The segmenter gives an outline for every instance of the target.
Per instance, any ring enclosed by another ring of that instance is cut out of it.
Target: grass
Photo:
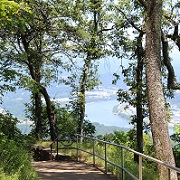
[[[10,180],[8,179],[15,180],[38,180],[38,178],[37,174],[31,164],[32,160],[30,155],[26,147],[22,146],[22,144],[17,144],[16,142],[12,141],[7,141],[5,142],[1,142],[0,145],[0,160],[1,158],[0,165],[0,179],[3,180]]]
[[[150,180],[158,180],[158,178],[157,165],[154,163],[150,161],[143,158],[143,168],[142,166],[143,179]],[[133,153],[124,150],[124,159],[125,159],[124,163],[124,167],[130,172],[138,178],[138,163],[134,161],[134,157]],[[122,161],[121,154],[122,152],[121,148],[115,147],[111,145],[107,145],[107,153],[108,161],[110,161],[120,166],[122,165]],[[83,162],[93,163],[93,157],[92,155],[82,151],[79,151],[78,155],[78,159]],[[112,165],[108,163],[108,171],[119,177],[123,176],[122,175],[122,170],[119,168]],[[105,148],[102,143],[96,143],[94,147],[95,147],[95,153],[103,157],[104,155]],[[93,152],[93,145],[92,141],[88,140],[87,142],[79,145],[79,148],[85,149],[86,151]],[[60,148],[59,153],[64,153],[69,155],[75,159],[76,159],[77,152],[76,149],[69,149],[71,150],[65,149],[61,149]],[[103,160],[97,157],[95,159],[96,166],[97,166],[104,170],[105,168],[105,164]],[[49,147],[49,146],[51,142],[42,142],[41,146]],[[128,180],[132,180],[132,176],[131,178],[126,172],[125,175],[125,179]],[[72,144],[72,147],[76,148],[76,143]],[[59,143],[58,147],[62,147],[62,143]],[[53,147],[55,148],[55,144]]]
[[[150,180],[158,180],[158,175],[156,165],[143,159],[143,165],[142,169],[143,175],[143,179]],[[107,160],[112,162],[120,166],[122,165],[122,160],[121,155],[122,151],[120,147],[115,147],[111,145],[107,145],[106,150],[107,148]],[[137,177],[138,177],[138,163],[134,161],[134,154],[125,150],[124,153],[124,167],[130,172]],[[78,151],[78,159],[81,161],[86,162],[93,163],[93,157],[92,155],[82,151]],[[99,143],[95,143],[94,149],[95,153],[99,156],[104,157],[105,148],[103,144]],[[119,177],[121,177],[122,174],[122,170],[118,167],[112,165],[108,163],[108,171]],[[79,145],[79,148],[85,149],[87,151],[93,153],[93,147],[92,140],[91,142],[90,140],[85,143]],[[61,149],[60,148],[59,153],[64,153],[69,155],[72,157],[76,157],[77,153],[76,149],[70,150]],[[95,157],[95,165],[104,170],[105,168],[105,161],[98,157]],[[132,176],[131,178],[126,172],[125,176],[125,180],[132,180]],[[58,147],[62,147],[62,143],[59,143]],[[76,144],[71,145],[75,148]]]

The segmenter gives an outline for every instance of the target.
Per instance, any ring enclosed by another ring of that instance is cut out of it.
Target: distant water
[[[86,104],[86,110],[87,118],[91,123],[96,122],[100,124],[102,124],[106,126],[114,126],[126,128],[132,128],[133,126],[129,124],[129,120],[122,117],[113,113],[113,108],[117,105],[119,104],[117,100],[106,100],[104,101],[100,101],[89,103]],[[28,123],[18,124],[18,128],[22,131],[23,134],[27,134],[30,132],[31,128],[29,123],[27,122]],[[173,128],[169,128],[170,135],[174,133]]]
[[[107,101],[102,101],[94,102],[86,104],[86,111],[87,117],[90,122],[98,122],[99,124],[103,124],[106,126],[114,126],[127,128],[131,128],[133,126],[129,124],[129,120],[123,118],[118,115],[113,114],[113,110],[114,106],[118,105],[118,101],[116,100],[105,100]]]
[[[118,105],[118,101],[116,100],[106,100],[104,101],[100,101],[89,103],[86,104],[86,109],[87,119],[91,122],[97,122],[106,126],[114,126],[126,128],[130,128],[133,126],[129,124],[129,120],[123,118],[118,115],[113,114],[113,110],[114,106]],[[23,134],[27,134],[30,132],[31,128],[29,123],[27,122],[28,123],[18,124],[18,128],[22,131]]]
[[[106,126],[114,126],[126,128],[130,128],[134,127],[130,124],[129,125],[129,120],[121,117],[121,116],[113,114],[113,110],[114,106],[118,105],[120,103],[116,100],[110,100],[106,101],[102,101],[98,102],[90,103],[86,105],[86,112],[88,120],[93,123],[94,122],[98,122],[99,124],[103,124]],[[173,127],[169,127],[169,133],[171,136],[174,132],[174,131]]]

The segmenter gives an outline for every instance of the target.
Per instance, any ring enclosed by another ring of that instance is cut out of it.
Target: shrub
[[[1,140],[0,145],[0,160],[1,158],[0,165],[0,170],[1,172],[0,179],[5,180],[5,179],[18,180],[34,180],[38,179],[38,178],[37,174],[32,166],[30,156],[28,152],[22,145],[18,144],[12,140],[7,140],[3,139],[5,140]]]

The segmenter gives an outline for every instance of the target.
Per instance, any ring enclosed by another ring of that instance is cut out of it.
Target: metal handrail
[[[125,173],[126,173],[136,180],[141,180],[143,179],[142,174],[142,165],[143,163],[142,158],[144,158],[152,161],[156,163],[166,167],[168,169],[169,175],[168,175],[169,180],[171,180],[171,175],[170,171],[172,170],[179,174],[180,174],[180,168],[175,167],[168,164],[164,162],[152,157],[138,152],[132,149],[125,146],[109,142],[95,138],[77,134],[76,137],[76,147],[71,147],[71,149],[76,149],[76,158],[78,161],[78,157],[79,151],[82,151],[87,153],[93,156],[93,165],[97,167],[95,162],[97,157],[101,159],[105,162],[105,171],[101,169],[98,166],[98,170],[99,169],[105,173],[109,172],[108,171],[108,164],[110,164],[121,169],[122,171],[122,175],[121,179],[124,180],[125,180]],[[139,168],[138,170],[139,176],[138,178],[130,172],[124,167],[125,158],[124,154],[124,150],[126,150],[133,153],[134,154],[138,155],[139,159],[139,165],[138,163]],[[121,148],[121,165],[118,165],[113,162],[109,161],[108,158],[107,149],[107,145],[110,145]],[[79,145],[79,140],[80,138],[92,140],[93,142],[93,149],[91,153],[90,151],[80,148]],[[102,156],[98,155],[95,151],[95,141],[98,142],[103,143],[105,148],[104,155],[105,156]],[[59,140],[57,138],[57,148],[56,146],[57,153],[58,155],[58,149],[64,149],[59,147],[58,146],[58,142]],[[52,147],[52,144],[55,143],[54,141],[50,146]],[[67,149],[70,147],[64,147]]]
[[[53,156],[52,157],[53,148],[53,144],[56,144],[56,154],[58,157],[59,151],[59,149],[70,149],[70,146],[72,150],[73,149],[77,149],[72,147],[71,146],[75,141],[76,143],[75,139],[69,138],[61,138],[63,139],[56,138],[50,145],[50,151],[52,158]],[[63,148],[59,147],[58,142],[60,142],[64,147]],[[63,143],[65,142],[68,142],[68,144]]]

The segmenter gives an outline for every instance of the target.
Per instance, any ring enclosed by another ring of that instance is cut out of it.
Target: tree
[[[140,8],[139,12],[143,12],[141,15],[142,15],[139,20],[139,18],[140,17],[136,16],[136,14],[132,14],[135,12],[137,12],[134,9],[133,13],[127,13],[128,15],[124,12],[127,12],[122,10],[124,10],[124,6],[121,8],[119,8],[119,12],[122,14],[123,14],[127,21],[123,23],[123,19],[122,21],[120,20],[119,22],[122,22],[123,24],[122,26],[126,27],[126,30],[129,26],[126,24],[128,23],[132,25],[132,27],[139,31],[140,33],[141,31],[138,30],[140,27],[140,25],[137,25],[138,21],[138,20],[142,21],[143,23],[144,10],[142,10],[142,8],[143,6],[148,5],[145,9],[146,16],[147,17],[148,12],[147,7],[148,7],[149,10],[149,6],[150,8],[149,4],[147,5],[146,2],[144,1],[139,1],[139,4],[137,1],[133,1],[132,4],[134,4],[130,7],[135,7],[136,10],[139,5],[143,5]],[[161,84],[158,85],[161,86],[162,89],[158,89],[158,91],[160,90],[162,94],[161,93],[162,98],[164,101],[164,105],[165,106],[165,103],[162,85],[161,79],[161,73],[162,73],[160,69],[163,67],[160,65],[161,55],[160,57],[161,51],[161,46],[160,42],[161,44],[161,39],[158,40],[160,40],[159,43],[159,47],[158,51],[156,48],[156,52],[155,55],[159,50],[159,55],[158,59],[156,55],[155,57],[157,58],[156,60],[157,62],[159,57],[159,66],[159,67],[156,66],[157,64],[155,65],[157,69],[156,70],[158,69],[159,72],[158,77],[159,75],[158,80],[159,82],[160,80]],[[164,113],[164,117],[167,119],[165,121],[167,121],[166,124],[167,126],[163,128],[165,128],[168,132],[167,118],[166,115],[165,111],[165,107],[164,106],[163,108],[164,108],[162,114]],[[149,62],[147,59],[146,64],[146,71],[148,75],[146,75],[148,80],[148,78],[151,78],[151,75],[148,74],[148,67],[149,69],[147,62]],[[121,43],[124,50],[124,47],[129,47],[124,43],[123,43],[124,41],[123,36],[122,38],[118,38],[122,40]],[[137,93],[137,99],[139,96],[139,100],[141,96],[142,98],[142,91],[141,92],[139,88],[139,94],[137,89],[136,91]],[[148,54],[149,55],[151,54],[152,56],[152,52],[149,51],[147,44],[148,44],[146,40],[146,51],[148,51],[148,53],[146,55]],[[142,29],[142,33],[142,34],[140,34],[139,33],[140,37],[139,35],[139,40],[141,39],[141,42],[140,40],[139,42],[143,43],[142,42],[142,35],[145,32],[143,32],[143,28]],[[143,48],[140,48],[136,50],[137,55],[141,52],[142,52],[142,49]],[[141,72],[142,67],[141,69],[139,65],[139,68],[137,70],[137,75],[140,71]],[[150,109],[150,111],[153,105],[154,107],[154,100],[151,105]],[[141,76],[138,76],[137,82],[141,82],[139,81]],[[145,28],[146,26],[146,32],[148,32],[147,30],[147,21],[146,21]],[[139,58],[144,56],[142,56],[143,54],[141,53],[141,55],[139,54],[141,56],[136,56]],[[171,147],[170,140],[169,143],[169,148],[172,149]],[[151,16],[154,16],[152,14],[153,14],[155,14],[155,12],[153,13],[152,12],[151,10]],[[156,139],[156,138],[158,139],[157,133],[154,138]],[[124,57],[124,54],[122,53],[123,56],[122,56],[118,54],[118,56],[123,57]],[[124,2],[123,2],[121,3],[117,4],[120,5],[124,4]],[[168,134],[166,134],[168,138],[166,139],[170,139],[169,138]],[[148,93],[149,91],[149,87],[147,83],[148,89]],[[151,3],[153,4],[152,6],[156,6],[155,4]],[[139,103],[142,101],[137,101],[137,103]],[[150,115],[151,120],[152,119],[152,115]],[[164,148],[165,148],[165,143],[163,144]],[[117,44],[115,44],[117,46],[114,46],[118,48]],[[140,109],[138,111],[138,106],[137,108],[137,113]],[[141,117],[140,114],[138,113],[139,115],[137,115]],[[132,93],[134,96],[135,94],[134,92],[134,95],[132,91]],[[128,53],[127,48],[125,52],[127,51]],[[141,128],[142,128],[142,124],[140,123],[141,124]],[[146,36],[149,36],[149,34],[147,33],[148,35]],[[154,94],[156,95],[156,91]],[[158,143],[156,142],[154,141],[154,143]],[[118,33],[121,35],[123,34]],[[129,2],[128,2],[129,4],[131,3]],[[153,31],[155,29],[154,27]],[[139,43],[137,44],[141,45]],[[152,70],[151,67],[150,70]],[[158,84],[160,82],[156,83]],[[129,95],[125,94],[127,95],[126,97]],[[139,108],[140,106],[138,104]],[[152,111],[149,112],[152,113]],[[128,4],[127,5],[129,8]],[[154,9],[153,7],[151,8]],[[133,15],[129,15],[130,14],[131,14]],[[161,26],[160,29],[161,31]],[[157,43],[157,38],[156,41]],[[154,47],[156,46],[151,46]],[[151,94],[153,91],[152,89],[152,91]],[[172,153],[171,155],[173,156]],[[148,19],[146,18],[146,20]],[[140,46],[142,47],[142,45]],[[139,51],[140,49],[141,51]],[[139,60],[138,62],[140,62]],[[141,89],[142,90],[142,86]],[[153,120],[155,120],[154,118]],[[162,136],[161,138],[163,138]],[[143,27],[145,26],[142,26]],[[150,28],[149,29],[150,31]],[[152,82],[153,84],[153,81]],[[149,96],[150,98],[150,95]],[[155,101],[155,98],[154,99]],[[157,147],[157,144],[156,145]]]
[[[180,52],[180,36],[178,33],[179,25],[179,21],[178,19],[179,15],[180,3],[177,1],[175,1],[171,2],[167,1],[164,6],[166,6],[171,7],[169,11],[165,9],[163,15],[163,19],[165,23],[163,23],[162,30],[162,34],[161,38],[162,40],[163,58],[163,62],[167,69],[168,73],[167,82],[167,86],[169,90],[176,90],[180,89],[180,83],[177,82],[175,73],[174,68],[171,63],[171,60],[169,51],[176,46]]]
[[[0,33],[3,33],[4,29],[11,31],[13,28],[14,21],[16,21],[16,18],[21,11],[25,11],[30,13],[30,9],[22,2],[23,3],[18,3],[14,1],[10,1],[2,0],[0,3]],[[0,69],[0,79],[2,83],[1,82],[0,89],[0,94],[2,95],[5,93],[3,92],[11,91],[15,91],[15,84],[13,83],[15,79],[19,76],[19,73],[15,70],[10,68],[10,65],[5,55],[8,50],[8,43],[1,40],[0,41],[0,59],[4,59],[4,61],[0,61],[1,68]]]
[[[175,163],[171,143],[168,131],[168,124],[165,107],[165,101],[163,91],[161,71],[161,65],[160,61],[161,57],[161,31],[162,9],[162,0],[149,0],[147,1],[138,1],[144,6],[146,13],[146,70],[147,86],[149,109],[150,118],[153,140],[155,149],[156,157],[157,158],[174,166],[175,166]],[[162,167],[163,166],[158,166],[159,172],[159,176],[161,180],[167,179],[168,175],[167,169]],[[177,179],[177,175],[175,173],[171,173],[171,179]]]
[[[122,73],[124,77],[123,81],[127,84],[127,90],[119,89],[117,93],[120,104],[125,102],[137,109],[136,110],[136,115],[132,116],[132,120],[131,123],[135,125],[136,130],[136,150],[142,153],[143,151],[143,134],[144,124],[143,119],[148,116],[147,109],[146,87],[144,67],[145,51],[143,44],[144,36],[145,32],[144,28],[143,11],[141,5],[137,4],[137,2],[128,1],[126,2],[119,2],[119,4],[115,6],[116,18],[114,19],[115,23],[114,30],[114,34],[116,37],[115,43],[112,43],[113,48],[114,46],[116,56],[122,58],[123,61],[127,61],[129,65],[121,65],[122,69]],[[133,32],[133,37],[129,37],[128,32]],[[119,75],[113,74],[118,78],[119,78]],[[118,47],[118,42],[120,43]]]
[[[47,20],[49,14],[46,2],[36,2],[32,1],[28,4],[32,11],[32,14],[25,11],[20,11],[18,16],[14,19],[17,20],[12,24],[12,28],[8,31],[6,25],[2,30],[1,36],[1,40],[8,45],[8,51],[3,51],[4,55],[2,59],[6,59],[6,61],[12,69],[18,70],[21,69],[20,78],[16,84],[20,87],[24,87],[32,92],[35,103],[36,115],[37,134],[37,138],[40,138],[41,130],[41,118],[40,114],[41,110],[41,105],[40,99],[42,94],[45,100],[47,107],[47,114],[48,114],[51,136],[53,141],[56,137],[54,119],[52,115],[52,110],[50,98],[46,89],[45,85],[49,85],[48,84],[50,80],[46,80],[48,79],[54,78],[54,73],[50,74],[48,69],[49,63],[53,64],[53,60],[51,59],[54,54],[47,48],[49,44],[48,35],[49,25]]]
[[[76,1],[73,8],[72,13],[76,13],[76,17],[74,15],[70,22],[73,20],[74,23],[68,24],[67,28],[68,44],[71,44],[70,52],[74,55],[76,59],[80,61],[81,67],[76,69],[76,73],[72,74],[69,78],[69,83],[73,90],[72,94],[76,98],[73,102],[73,107],[78,116],[79,123],[79,127],[77,132],[82,135],[83,133],[83,128],[85,120],[85,109],[86,97],[85,92],[92,89],[99,84],[97,76],[99,75],[97,69],[98,65],[97,60],[105,55],[105,50],[103,46],[107,45],[106,44],[105,37],[102,33],[108,30],[106,23],[106,16],[105,12],[104,7],[101,0],[98,1],[94,0],[89,1]]]

